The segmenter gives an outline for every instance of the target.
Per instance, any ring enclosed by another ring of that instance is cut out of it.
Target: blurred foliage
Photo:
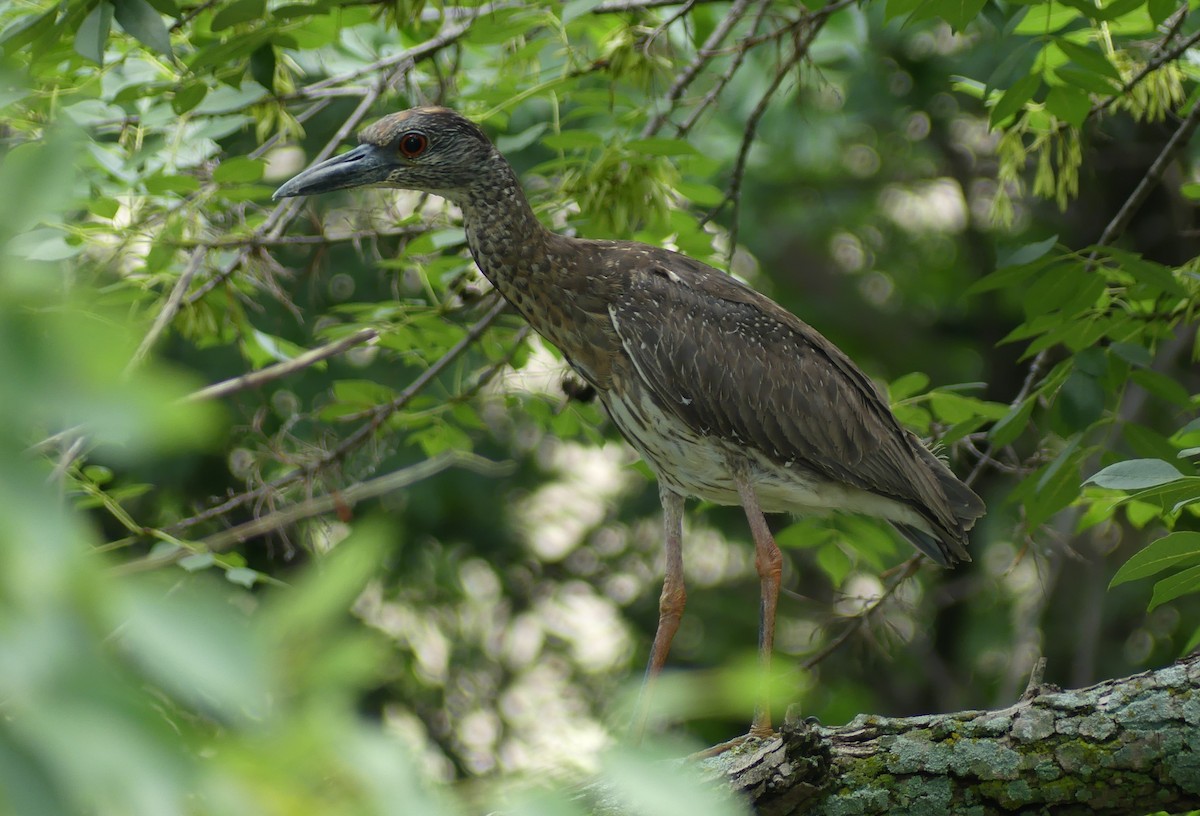
[[[896,580],[906,548],[887,528],[859,518],[785,520],[776,527],[788,561],[775,696],[833,723],[865,711],[896,714],[1010,703],[1040,653],[1050,658],[1047,679],[1073,686],[1163,663],[1200,641],[1198,271],[1194,5],[1158,0],[1003,2],[889,0],[865,4],[568,2],[508,3],[25,0],[0,7],[0,252],[0,503],[6,523],[0,532],[0,796],[15,813],[336,813],[445,812],[497,802],[525,813],[577,813],[581,806],[522,780],[602,769],[637,812],[685,801],[692,812],[734,812],[625,748],[607,753],[656,620],[659,536],[655,490],[593,404],[566,397],[562,360],[498,308],[466,253],[457,214],[439,200],[377,191],[271,203],[273,187],[312,161],[332,154],[372,117],[416,104],[448,103],[479,120],[521,173],[539,216],[562,231],[667,244],[744,277],[820,329],[887,385],[899,418],[938,445],[991,506],[973,539],[973,565]],[[756,582],[740,510],[705,506],[690,513],[685,554],[691,601],[660,693],[662,726],[708,743],[739,731],[751,704]],[[440,783],[480,775],[506,784],[450,790]],[[447,464],[511,461],[509,476]]]

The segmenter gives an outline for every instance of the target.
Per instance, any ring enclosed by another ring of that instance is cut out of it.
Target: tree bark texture
[[[1030,689],[1016,705],[997,711],[975,711],[897,719],[860,715],[844,726],[826,727],[790,719],[774,739],[749,742],[704,761],[706,770],[751,800],[756,812],[765,816],[866,816],[886,814],[991,816],[995,814],[1119,814],[1180,813],[1200,808],[1200,653],[1166,668],[1069,692],[1048,685]]]

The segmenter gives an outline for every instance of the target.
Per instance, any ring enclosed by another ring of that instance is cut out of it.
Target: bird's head
[[[356,148],[308,168],[282,185],[273,195],[274,199],[368,186],[417,190],[456,199],[478,180],[481,169],[494,154],[494,148],[479,127],[456,112],[445,108],[425,107],[412,109],[387,116],[364,129],[359,136],[360,143]]]

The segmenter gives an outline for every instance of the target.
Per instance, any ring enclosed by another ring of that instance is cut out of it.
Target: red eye
[[[424,134],[417,132],[405,133],[400,139],[399,144],[399,150],[401,154],[408,158],[415,158],[423,153],[427,147],[428,143],[428,139]]]

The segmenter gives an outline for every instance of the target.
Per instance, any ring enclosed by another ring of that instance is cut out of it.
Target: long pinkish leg
[[[666,661],[672,641],[678,629],[686,603],[686,594],[683,576],[682,545],[682,521],[685,497],[664,486],[660,486],[660,499],[663,509],[666,561],[664,582],[660,598],[660,616],[631,730],[632,739],[635,743],[641,740],[648,714],[653,686]]]
[[[759,661],[762,674],[762,687],[750,731],[750,736],[765,737],[773,734],[769,705],[769,678],[775,629],[776,610],[781,583],[782,555],[772,536],[745,468],[734,466],[733,471],[739,497],[749,523],[755,544],[755,565],[760,578],[761,594],[759,640]]]

